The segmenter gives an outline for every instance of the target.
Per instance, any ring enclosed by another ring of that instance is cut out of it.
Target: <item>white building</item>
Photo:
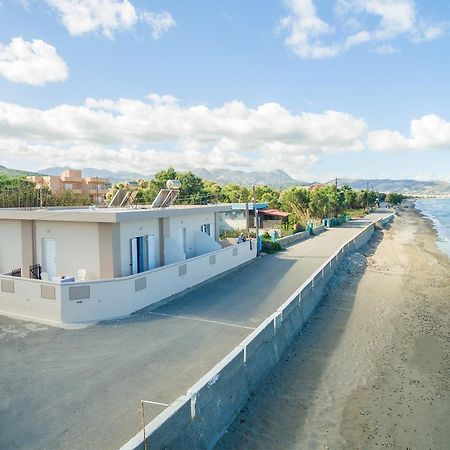
[[[232,209],[229,205],[207,205],[141,209],[97,208],[62,208],[25,210],[17,209],[0,209],[0,312],[55,322],[71,322],[103,319],[127,314],[174,294],[247,261],[255,256],[255,249],[251,242],[247,245],[223,250],[218,241],[220,225],[220,213]]]

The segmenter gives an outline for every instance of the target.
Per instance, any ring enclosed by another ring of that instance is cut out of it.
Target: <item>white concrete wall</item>
[[[186,227],[186,258],[191,258],[197,256],[196,251],[196,245],[195,234],[197,231],[201,231],[201,225],[210,223],[211,227],[211,235],[214,240],[215,232],[215,220],[214,213],[205,212],[198,214],[185,216],[171,217],[169,220],[169,236],[165,236],[172,238],[179,244],[178,231],[181,227]]]
[[[45,283],[39,280],[35,280],[27,278],[0,276],[0,314],[3,314],[24,319],[28,319],[40,321],[53,324],[59,324],[61,321],[60,285],[53,283]],[[7,292],[11,286],[14,292]]]
[[[120,254],[121,276],[127,276],[131,274],[131,260],[130,239],[141,236],[148,235],[155,235],[156,259],[156,265],[160,266],[160,241],[159,224],[158,219],[150,219],[141,221],[123,222],[120,223]]]
[[[22,261],[22,246],[21,223],[19,220],[0,220],[0,273],[10,272],[11,270],[20,268]]]
[[[45,264],[43,252],[43,239],[54,239],[56,243],[56,263],[58,275],[72,276],[76,276],[79,269],[85,269],[87,272],[86,279],[100,279],[99,242],[98,223],[43,221],[36,221],[36,263],[40,264],[45,272]]]
[[[211,253],[142,273],[119,279],[93,281],[86,283],[81,282],[61,284],[61,321],[66,323],[106,319],[130,314],[138,310],[172,296],[253,259],[256,255],[256,241],[246,243],[227,248]],[[71,289],[84,286],[89,288],[89,297],[70,301]]]

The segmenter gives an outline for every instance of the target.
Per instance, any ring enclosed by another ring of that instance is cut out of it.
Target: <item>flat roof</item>
[[[232,209],[233,210],[245,210],[246,208],[246,203],[231,203]],[[255,205],[257,210],[268,208],[268,203],[256,203]],[[254,210],[253,203],[254,202],[248,202],[248,206],[249,210]]]
[[[180,205],[163,208],[110,208],[74,207],[76,208],[66,207],[44,208],[0,208],[0,219],[19,220],[67,221],[70,222],[98,222],[115,223],[180,216],[189,215],[200,214],[204,212],[219,212],[231,210],[231,204],[219,204],[215,205]]]

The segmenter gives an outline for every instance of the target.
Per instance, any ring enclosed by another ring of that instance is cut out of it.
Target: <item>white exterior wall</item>
[[[120,260],[121,276],[127,276],[131,274],[131,259],[130,240],[133,238],[146,235],[155,235],[156,261],[156,265],[160,266],[160,251],[159,253],[160,246],[159,223],[158,219],[149,219],[149,220],[122,222],[120,224]]]
[[[79,269],[87,270],[86,279],[100,279],[99,242],[98,223],[68,222],[44,221],[36,221],[36,263],[42,264],[42,271],[45,271],[45,264],[43,252],[43,239],[54,239],[56,243],[56,266],[58,275],[72,276],[76,276]]]
[[[213,240],[215,236],[215,221],[214,212],[204,212],[200,214],[172,217],[169,220],[169,230],[170,236],[165,236],[172,238],[179,246],[180,244],[178,234],[180,228],[185,227],[186,229],[186,258],[191,258],[196,256],[196,243],[195,234],[197,231],[201,231],[201,226],[205,224],[210,224],[211,228],[211,236]]]
[[[11,270],[20,268],[22,263],[22,245],[21,222],[18,220],[0,220],[0,273],[10,272]]]
[[[64,283],[59,286],[61,290],[61,321],[68,323],[107,319],[130,314],[145,307],[153,304],[205,281],[226,271],[234,268],[253,259],[256,255],[256,241],[245,243],[222,249],[218,251],[131,276],[118,279],[92,281],[88,282]],[[86,291],[86,297],[70,300],[71,291],[70,290],[80,288]]]

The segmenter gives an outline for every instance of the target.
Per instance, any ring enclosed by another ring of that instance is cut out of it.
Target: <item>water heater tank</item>
[[[181,182],[178,180],[168,180],[166,183],[166,187],[169,189],[180,189],[181,187]]]

